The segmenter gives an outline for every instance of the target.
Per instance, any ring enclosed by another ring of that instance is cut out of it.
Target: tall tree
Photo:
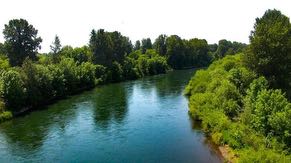
[[[42,40],[37,34],[38,34],[38,30],[37,30],[25,20],[23,19],[13,19],[12,21],[11,19],[7,25],[6,23],[3,32],[5,40],[5,48],[8,54],[10,64],[13,66],[20,66],[27,57],[31,59],[36,59],[37,50],[41,48],[39,44],[43,41]]]
[[[93,53],[95,53],[95,50],[97,50],[97,46],[96,48],[97,45],[97,42],[96,37],[97,39],[97,34],[95,30],[96,29],[93,29],[90,34],[89,46]]]
[[[128,37],[122,36],[120,32],[114,31],[115,32],[108,33],[111,39],[112,43],[113,60],[118,62],[121,63],[124,59],[125,55],[130,53],[132,50],[132,45]]]
[[[245,60],[248,66],[253,70],[260,74],[265,76],[270,82],[273,87],[282,88],[290,87],[291,71],[291,26],[289,18],[281,13],[280,11],[273,9],[275,10],[267,10],[261,18],[257,18],[254,26],[254,30],[251,32],[250,39],[250,45],[249,52],[245,56]]]
[[[155,41],[153,47],[154,45],[154,50],[155,48],[157,52],[161,55],[166,55],[167,48],[166,45],[166,40],[167,36],[162,34],[163,35],[158,36],[158,37]]]
[[[111,38],[108,33],[103,30],[105,29],[99,29],[96,34],[95,30],[92,30],[90,40],[90,47],[93,53],[93,60],[95,64],[99,64],[107,66],[111,66],[112,64],[113,57],[112,54],[113,49],[112,48],[113,44]]]
[[[57,54],[60,52],[62,45],[61,47],[61,43],[59,37],[56,35],[53,43],[52,44],[51,46],[50,44],[51,52],[56,55]]]
[[[141,43],[138,39],[135,43],[134,48],[135,52],[137,50],[140,50],[141,46]]]
[[[51,46],[50,46],[53,58],[53,61],[56,62],[57,62],[58,58],[58,55],[60,51],[62,46],[61,47],[61,43],[59,38],[56,34],[54,41]]]
[[[206,66],[210,63],[211,59],[210,55],[207,53],[209,53],[209,49],[207,41],[205,39],[201,39],[196,38],[192,39],[191,39],[185,43],[187,45],[186,49],[185,56],[183,64],[185,64],[182,66],[187,66],[191,67],[195,66],[196,67],[201,67]]]
[[[146,38],[148,39],[142,39],[142,47],[141,47],[143,55],[145,53],[147,49],[152,49],[152,43],[150,38]]]
[[[185,53],[185,46],[183,41],[180,37],[176,35],[169,36],[166,40],[167,49],[168,63],[171,67],[176,68],[182,68],[183,66],[183,60]]]

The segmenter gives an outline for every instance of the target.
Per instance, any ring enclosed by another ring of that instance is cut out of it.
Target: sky
[[[101,28],[107,31],[118,31],[131,39],[133,43],[137,40],[150,37],[153,41],[158,35],[162,34],[171,35],[176,34],[185,39],[196,38],[206,39],[210,43],[217,43],[219,40],[224,39],[248,43],[250,31],[252,30],[256,18],[262,16],[267,9],[278,9],[285,15],[291,17],[291,0],[1,0],[0,15],[0,31],[3,31],[5,25],[12,19],[24,18],[38,30],[39,34],[43,40],[41,52],[49,52],[51,43],[53,42],[55,35],[59,35],[62,45],[70,45],[74,47],[82,46],[88,44],[90,32],[93,28],[97,30]],[[0,42],[4,42],[3,34],[0,32],[0,38]]]

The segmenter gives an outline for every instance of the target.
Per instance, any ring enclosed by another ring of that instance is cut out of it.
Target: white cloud
[[[147,37],[154,39],[160,34],[176,34],[184,38],[191,38],[195,37],[207,39],[211,44],[223,38],[234,41],[248,42],[248,36],[253,27],[254,22],[256,17],[262,16],[265,10],[275,8],[280,10],[289,17],[291,16],[291,0],[200,0],[103,0],[24,0],[6,0],[1,2],[0,17],[0,30],[2,31],[5,25],[10,19],[17,18],[23,18],[28,20],[33,26],[39,30],[39,34],[43,39],[42,47],[42,52],[49,52],[49,46],[53,40],[55,33],[59,35],[63,45],[81,46],[88,43],[90,31],[94,28],[96,29],[103,28],[109,31],[118,30],[124,35],[128,36],[133,41]],[[4,42],[2,32],[0,33],[0,42]]]

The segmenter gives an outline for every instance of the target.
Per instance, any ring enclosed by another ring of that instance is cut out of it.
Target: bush
[[[102,83],[106,81],[107,76],[106,75],[106,67],[105,67],[101,65],[94,65],[96,66],[95,71],[95,77],[98,81]]]
[[[15,70],[11,69],[10,70],[2,72],[0,75],[1,91],[1,96],[4,100],[8,108],[14,111],[18,111],[20,109],[25,105],[26,93],[24,86],[24,84],[21,78],[21,76],[19,72]]]
[[[113,82],[118,82],[122,80],[123,80],[123,71],[122,67],[118,62],[114,61],[111,68],[111,73],[112,77],[111,78]]]
[[[240,158],[239,162],[244,163],[284,163],[291,162],[291,160],[290,156],[287,156],[283,153],[278,153],[278,152],[271,149],[261,148],[259,150],[255,150],[251,148],[247,148],[239,152],[239,156]]]
[[[79,68],[79,75],[81,88],[91,87],[95,86],[95,80],[96,66],[91,63],[87,62],[83,62],[78,68]]]
[[[261,78],[255,80],[251,83],[250,88],[247,92],[249,92],[245,98],[245,104],[246,112],[244,116],[244,122],[249,124],[253,128],[266,136],[271,136],[276,137],[281,140],[289,146],[291,145],[291,123],[290,119],[291,115],[291,103],[289,103],[285,96],[281,91],[282,90],[277,90],[267,89],[268,82],[265,78],[261,77]]]
[[[0,122],[1,122],[11,119],[13,116],[11,112],[9,111],[3,111],[5,112],[0,112]]]
[[[24,83],[26,90],[27,97],[26,100],[28,106],[36,106],[52,99],[54,94],[52,83],[53,78],[47,66],[39,65],[35,64],[28,60],[25,60],[23,64],[21,72],[22,72],[22,79]]]

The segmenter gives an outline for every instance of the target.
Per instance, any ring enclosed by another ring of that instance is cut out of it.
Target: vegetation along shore
[[[291,86],[291,26],[289,18],[285,16],[278,10],[268,10],[261,18],[257,18],[252,32],[250,36],[250,44],[242,53],[227,56],[220,60],[214,62],[205,70],[199,70],[191,80],[185,90],[185,94],[189,97],[189,104],[190,114],[197,120],[201,121],[203,129],[220,148],[224,156],[230,162],[291,162],[291,105],[290,100],[291,94],[290,90]]]
[[[49,104],[57,100],[65,97],[94,87],[97,85],[135,79],[150,75],[165,73],[169,70],[174,69],[181,69],[189,67],[203,67],[207,66],[216,58],[221,58],[227,54],[234,54],[242,50],[246,45],[241,43],[222,40],[217,44],[209,45],[206,40],[196,38],[187,40],[183,39],[176,35],[167,36],[162,34],[153,42],[148,38],[138,41],[133,45],[128,37],[123,36],[119,31],[109,32],[102,29],[96,30],[92,29],[88,44],[81,47],[62,46],[59,36],[55,36],[55,40],[51,46],[51,52],[42,54],[38,53],[42,39],[38,34],[38,30],[36,29],[24,19],[15,19],[9,21],[5,26],[3,31],[5,42],[0,44],[0,122],[24,112],[33,110],[43,105]]]

